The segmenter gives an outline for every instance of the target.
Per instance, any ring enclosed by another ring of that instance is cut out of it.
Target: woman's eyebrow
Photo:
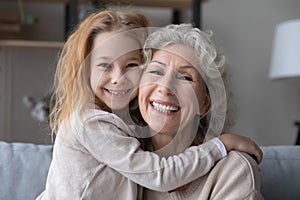
[[[161,65],[166,66],[166,64],[156,60],[154,60],[149,63],[155,63]]]
[[[198,72],[198,71],[194,66],[190,65],[182,65],[184,66],[179,66],[178,69],[179,72],[188,71],[193,71]]]
[[[193,66],[189,65],[182,65],[184,66],[179,66],[179,69],[191,69],[195,70],[195,68]]]

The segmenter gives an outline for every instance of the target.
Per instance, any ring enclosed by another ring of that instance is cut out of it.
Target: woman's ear
[[[211,100],[209,95],[207,94],[204,99],[200,105],[199,109],[200,113],[197,113],[201,116],[206,115],[206,114],[209,110],[211,105]]]

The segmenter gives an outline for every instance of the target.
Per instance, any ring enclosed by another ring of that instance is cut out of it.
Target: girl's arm
[[[153,190],[165,192],[174,189],[206,174],[214,166],[215,162],[219,160],[227,154],[223,155],[221,149],[225,148],[220,139],[215,138],[199,146],[194,146],[189,148],[181,154],[167,157],[161,157],[154,153],[141,150],[140,143],[136,138],[130,136],[135,134],[124,121],[114,115],[105,113],[100,114],[95,112],[87,119],[83,127],[77,126],[77,133],[78,139],[82,144],[92,155],[96,159],[114,169],[132,181],[140,185]],[[236,137],[229,137],[233,140],[229,143],[233,146],[228,147],[225,145],[227,150],[236,149],[233,144]],[[243,146],[247,146],[246,141]]]
[[[112,115],[108,116],[106,112],[106,115],[94,115],[89,117],[84,126],[79,126],[78,123],[73,123],[76,129],[76,134],[80,142],[89,152],[96,159],[114,169],[132,181],[140,185],[153,190],[165,192],[173,189],[192,181],[197,178],[204,175],[214,166],[215,162],[223,157],[217,145],[215,145],[217,138],[214,139],[202,145],[191,147],[181,154],[168,157],[160,157],[155,153],[144,151],[140,148],[140,143],[136,138],[128,136],[133,132],[122,120]]]

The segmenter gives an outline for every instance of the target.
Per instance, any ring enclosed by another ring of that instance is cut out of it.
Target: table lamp
[[[273,48],[271,60],[270,74],[269,75],[271,80],[277,79],[294,78],[300,78],[300,19],[295,19],[287,21],[277,24],[274,35]],[[296,142],[296,145],[300,145],[300,122],[296,120],[295,125],[298,126],[298,134]]]

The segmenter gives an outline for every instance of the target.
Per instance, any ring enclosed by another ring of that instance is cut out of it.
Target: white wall
[[[215,33],[215,37],[222,47],[230,65],[230,70],[232,74],[232,85],[238,110],[237,122],[234,128],[234,132],[250,136],[261,145],[284,144],[294,144],[296,139],[297,129],[294,125],[294,120],[300,120],[300,80],[292,80],[270,81],[268,76],[271,56],[273,35],[276,24],[283,21],[296,18],[300,18],[300,1],[290,0],[283,1],[279,0],[211,0],[203,5],[203,29],[212,29]]]

